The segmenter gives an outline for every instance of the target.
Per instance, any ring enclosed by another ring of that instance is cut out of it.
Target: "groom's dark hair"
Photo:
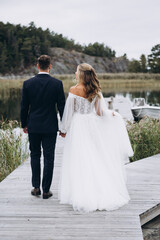
[[[45,70],[48,69],[50,64],[51,64],[51,60],[50,56],[46,55],[42,55],[38,58],[37,62],[41,70]]]

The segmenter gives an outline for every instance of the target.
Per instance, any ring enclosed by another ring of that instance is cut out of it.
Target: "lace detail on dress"
[[[74,97],[74,111],[82,114],[87,114],[92,112],[94,108],[95,99],[91,102],[87,101],[89,100],[80,96],[74,95],[73,93]]]
[[[64,111],[61,123],[60,124],[59,128],[61,132],[66,133],[70,126],[74,113],[87,114],[92,113],[90,112],[95,112],[95,104],[97,97],[96,97],[91,101],[93,102],[89,102],[88,99],[82,97],[71,93],[69,93],[68,98],[67,98]]]

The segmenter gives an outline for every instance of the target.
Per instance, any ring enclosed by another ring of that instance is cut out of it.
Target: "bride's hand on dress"
[[[114,111],[113,113],[112,111],[112,116],[116,116]]]
[[[59,135],[64,138],[66,137],[66,133],[59,132]]]

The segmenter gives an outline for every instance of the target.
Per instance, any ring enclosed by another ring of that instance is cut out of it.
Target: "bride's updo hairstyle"
[[[86,92],[86,98],[91,102],[97,94],[98,98],[99,96],[99,91],[101,90],[98,78],[97,77],[96,73],[93,67],[90,65],[86,63],[81,63],[83,64],[78,65],[78,70],[77,75],[78,73],[78,78],[79,82],[80,82],[84,85]]]

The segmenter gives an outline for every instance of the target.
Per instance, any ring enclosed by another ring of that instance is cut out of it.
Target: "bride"
[[[126,185],[126,180],[125,163],[129,161],[129,156],[133,156],[133,152],[125,125],[124,121],[119,113],[113,111],[108,109],[105,103],[95,71],[89,64],[84,63],[77,66],[76,78],[79,83],[75,86],[71,87],[66,103],[60,129],[60,135],[65,138],[59,187],[59,199],[61,204],[71,204],[74,210],[86,212],[98,210],[115,210],[128,203],[130,199]]]

